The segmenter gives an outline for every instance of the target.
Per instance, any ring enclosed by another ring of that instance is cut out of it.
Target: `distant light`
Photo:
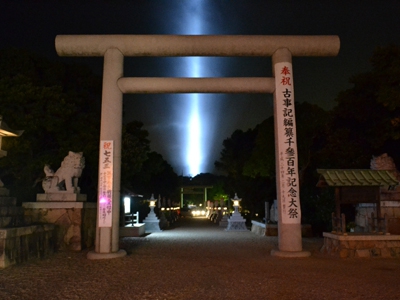
[[[101,204],[108,203],[108,199],[104,197],[101,197],[99,201]]]

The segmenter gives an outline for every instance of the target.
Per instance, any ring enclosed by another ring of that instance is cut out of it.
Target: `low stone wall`
[[[50,224],[45,224],[43,225],[34,225],[14,228],[0,229],[0,269],[15,264],[27,261],[34,258],[45,258],[54,253],[55,248],[54,241],[54,230],[55,226]]]
[[[252,220],[251,222],[252,224],[251,231],[257,234],[257,235],[268,236],[278,236],[278,225],[276,224],[266,224],[256,221]],[[301,224],[302,237],[313,237],[311,225],[307,224],[303,224],[302,226]]]
[[[96,232],[96,227],[97,203],[76,202],[26,202],[22,204],[24,208],[25,217],[30,218],[34,223],[49,224],[54,224],[56,232],[56,249],[78,251],[93,246]]]
[[[350,233],[347,235],[341,235],[323,232],[324,240],[324,244],[320,251],[323,253],[328,254],[342,258],[363,257],[363,258],[378,257],[392,258],[393,257],[400,257],[400,235],[373,235]]]

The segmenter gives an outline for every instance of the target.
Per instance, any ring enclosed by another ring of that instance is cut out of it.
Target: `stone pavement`
[[[89,260],[85,257],[88,250],[80,252],[58,252],[48,259],[32,261],[0,270],[0,299],[108,299],[295,299],[400,299],[400,260],[395,258],[341,259],[321,254],[319,250],[323,242],[320,238],[303,239],[303,249],[312,252],[311,258],[280,258],[269,255],[271,250],[277,247],[277,237],[259,236],[250,232],[229,232],[204,218],[184,218],[167,230],[138,238],[122,238],[120,247],[127,250],[128,256],[109,260]]]

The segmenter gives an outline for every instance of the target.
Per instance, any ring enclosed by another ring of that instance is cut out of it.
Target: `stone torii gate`
[[[311,254],[302,250],[300,201],[299,190],[293,81],[292,56],[337,56],[341,44],[337,36],[309,36],[195,35],[58,35],[55,40],[56,52],[61,56],[104,56],[100,143],[98,211],[95,250],[87,254],[88,259],[98,259],[120,257],[127,253],[119,248],[119,212],[120,190],[121,145],[123,93],[274,93],[274,103],[277,194],[279,211],[278,228],[279,250],[272,250],[271,255],[286,257],[305,257]],[[123,76],[123,60],[125,56],[264,56],[272,56],[274,77],[232,78],[129,78]]]

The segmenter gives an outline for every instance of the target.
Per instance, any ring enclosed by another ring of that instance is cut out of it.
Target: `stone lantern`
[[[235,197],[232,199],[233,203],[234,211],[232,215],[228,220],[228,227],[224,230],[229,231],[248,231],[248,230],[245,223],[246,222],[244,218],[243,218],[238,210],[238,209],[240,205],[240,201],[243,199],[238,198],[237,194],[235,192]]]
[[[9,128],[6,123],[2,120],[2,116],[0,116],[0,158],[6,156],[7,156],[7,152],[1,149],[2,139],[4,137],[17,137],[21,136],[24,131],[22,130],[14,130]]]
[[[10,129],[7,125],[3,120],[2,116],[0,116],[0,158],[3,157],[7,156],[7,151],[1,149],[2,143],[2,138],[5,137],[18,137],[22,135],[23,131],[24,130],[16,130]],[[9,193],[8,189],[4,188],[4,185],[0,178],[0,195],[4,196],[8,196],[10,194]]]
[[[154,211],[154,206],[155,208],[157,199],[155,199],[153,194],[152,194],[150,199],[146,200],[149,202],[150,212],[146,218],[142,221],[145,223],[145,231],[148,232],[157,232],[161,231],[160,228],[159,222],[160,222],[156,215]]]

